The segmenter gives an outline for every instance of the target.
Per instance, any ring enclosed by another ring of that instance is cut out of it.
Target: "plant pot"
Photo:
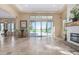
[[[73,23],[74,22],[78,21],[78,19],[76,18],[72,18]]]

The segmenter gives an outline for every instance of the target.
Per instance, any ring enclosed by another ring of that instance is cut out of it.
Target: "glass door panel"
[[[47,22],[41,22],[42,24],[42,36],[47,36],[47,26],[46,28]]]
[[[0,34],[4,33],[4,23],[0,23]]]
[[[47,32],[49,36],[52,35],[52,30],[51,32],[52,28],[52,22],[48,22],[47,25]]]
[[[14,23],[8,23],[8,31],[10,32],[14,32],[14,27],[15,27]]]
[[[41,22],[36,22],[36,36],[41,36]]]
[[[15,29],[15,24],[13,23],[11,24],[12,28],[11,27],[12,31],[13,33]]]
[[[36,36],[36,22],[31,22],[31,28],[29,29],[30,31],[30,36]]]
[[[8,35],[14,35],[15,25],[14,23],[8,23]]]
[[[9,33],[11,30],[11,26],[9,22],[8,27],[8,28]]]

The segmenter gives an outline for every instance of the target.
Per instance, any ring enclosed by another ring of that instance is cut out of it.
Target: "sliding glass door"
[[[42,36],[48,36],[52,35],[52,22],[50,21],[32,21],[31,24],[30,35],[33,36],[41,37]]]

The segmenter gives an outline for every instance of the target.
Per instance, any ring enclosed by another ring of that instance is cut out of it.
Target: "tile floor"
[[[71,51],[77,52],[77,51],[65,44],[64,44],[62,40],[60,40],[50,37],[36,37],[22,38],[9,37],[3,38],[5,37],[0,36],[0,54],[3,55],[73,55],[75,54]]]

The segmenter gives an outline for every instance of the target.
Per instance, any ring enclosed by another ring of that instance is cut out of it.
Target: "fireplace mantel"
[[[77,22],[73,22],[65,23],[66,28],[67,27],[76,26],[79,26],[79,21],[75,21]]]

